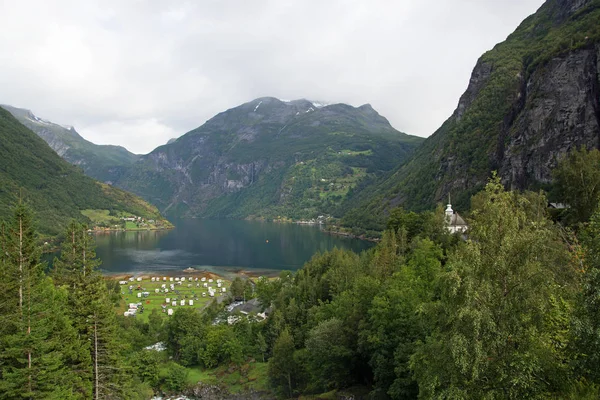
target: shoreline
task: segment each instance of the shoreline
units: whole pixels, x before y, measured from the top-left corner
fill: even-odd
[[[170,230],[176,228],[173,226],[169,227],[139,228],[128,229],[122,228],[92,228],[88,229],[88,233],[102,233],[123,232],[128,232],[151,231],[155,231]]]
[[[279,271],[261,270],[252,271],[245,269],[241,269],[229,272],[220,273],[204,269],[194,269],[191,271],[187,269],[177,270],[158,271],[152,272],[148,271],[126,272],[102,273],[103,279],[116,280],[126,280],[130,278],[140,278],[147,280],[157,276],[164,277],[179,277],[184,276],[187,278],[203,277],[215,279],[228,279],[232,277],[244,277],[248,279],[258,279],[260,276],[273,277],[278,275]]]
[[[381,239],[376,237],[370,237],[363,234],[359,235],[344,231],[337,225],[316,219],[310,220],[296,220],[284,218],[273,219],[263,218],[253,218],[247,217],[242,220],[255,221],[259,221],[286,224],[294,224],[304,226],[311,226],[318,227],[321,232],[337,236],[366,241],[374,243],[379,243]]]
[[[379,243],[381,239],[377,238],[370,237],[363,235],[356,235],[349,232],[347,232],[340,230],[333,230],[321,229],[322,232],[328,234],[336,236],[339,236],[348,238],[361,240],[370,242],[375,243]]]

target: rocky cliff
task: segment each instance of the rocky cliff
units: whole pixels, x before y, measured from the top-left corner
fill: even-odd
[[[600,146],[600,82],[599,78],[600,42],[600,0],[548,0],[535,14],[527,18],[506,41],[497,45],[478,60],[474,69],[467,89],[460,99],[457,108],[447,121],[418,149],[410,160],[385,179],[367,190],[371,195],[358,195],[354,200],[354,215],[360,209],[368,209],[379,215],[382,222],[385,209],[399,204],[418,210],[430,208],[440,201],[444,201],[449,193],[459,208],[467,209],[470,196],[484,185],[493,170],[497,170],[506,186],[515,189],[546,187],[551,183],[551,172],[560,157],[574,148],[582,146],[590,148]],[[377,199],[369,198],[374,193]]]
[[[553,58],[545,65],[535,70],[526,81],[524,78],[519,96],[521,100],[515,107],[516,118],[508,128],[498,144],[498,162],[503,180],[512,187],[521,189],[528,187],[534,182],[549,183],[551,179],[551,171],[561,157],[571,149],[583,146],[589,148],[598,148],[600,144],[600,98],[598,69],[600,58],[600,45],[594,44]]]

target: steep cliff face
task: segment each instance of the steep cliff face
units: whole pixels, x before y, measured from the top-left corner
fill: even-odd
[[[470,196],[481,188],[495,169],[506,186],[515,189],[535,188],[551,183],[551,172],[560,158],[571,149],[582,146],[590,148],[600,146],[600,90],[599,69],[600,51],[600,0],[548,0],[535,14],[527,18],[506,41],[497,45],[479,59],[474,69],[467,89],[461,97],[454,113],[415,153],[411,159],[385,179],[367,190],[379,197],[374,200],[359,194],[354,200],[354,215],[362,208],[382,217],[387,208],[400,204],[412,209],[420,210],[433,207],[436,202],[444,201],[449,193],[460,210],[468,207]]]
[[[600,144],[600,100],[598,66],[600,58],[600,46],[596,45],[577,50],[551,59],[547,64],[535,70],[525,84],[521,96],[527,99],[523,104],[516,119],[512,125],[506,142],[499,143],[503,156],[499,161],[503,180],[515,188],[524,189],[534,182],[549,183],[551,179],[551,171],[562,156],[571,149],[583,146],[589,148],[598,148]]]
[[[157,205],[162,210],[172,215],[243,218],[249,216],[307,218],[324,213],[338,203],[359,180],[390,169],[409,154],[422,140],[397,131],[369,105],[354,107],[342,104],[323,106],[305,100],[283,101],[273,98],[260,98],[219,114],[200,127],[143,157],[116,184],[137,194]]]

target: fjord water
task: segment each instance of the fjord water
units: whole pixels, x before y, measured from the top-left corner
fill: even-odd
[[[330,235],[321,231],[318,226],[274,223],[259,221],[215,220],[190,219],[174,221],[175,228],[168,231],[139,231],[100,233],[96,234],[97,256],[102,260],[101,271],[106,274],[114,274],[154,272],[175,273],[189,267],[223,273],[245,270],[258,273],[275,273],[280,270],[297,270],[317,252],[325,252],[336,247],[360,252],[371,247],[372,243],[360,240]]]

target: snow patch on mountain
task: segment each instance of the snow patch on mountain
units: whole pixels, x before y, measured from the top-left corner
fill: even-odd
[[[319,101],[311,101],[311,102],[315,108],[321,108],[330,105],[330,103],[323,102]]]

